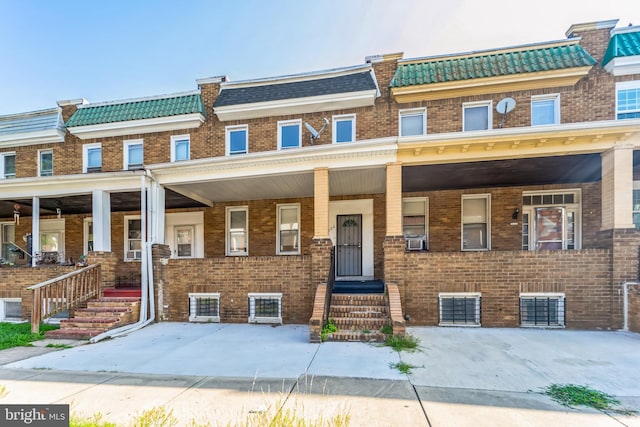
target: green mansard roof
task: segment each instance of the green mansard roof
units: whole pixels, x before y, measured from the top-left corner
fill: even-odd
[[[77,110],[66,123],[66,127],[73,127],[140,120],[199,113],[205,116],[205,109],[199,93],[188,93],[186,94],[168,95],[160,97],[147,98],[87,105],[81,106]]]
[[[618,32],[612,35],[602,62],[603,66],[605,65],[615,58],[622,57],[635,56],[640,55],[640,27],[635,27],[627,29],[622,29]]]
[[[577,42],[567,42],[544,46],[523,46],[522,49],[514,48],[495,51],[475,52],[467,54],[442,56],[411,60],[407,60],[406,63],[400,62],[390,85],[393,88],[451,82],[473,79],[549,71],[591,66],[597,63]]]

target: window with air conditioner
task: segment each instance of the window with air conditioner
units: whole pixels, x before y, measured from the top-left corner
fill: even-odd
[[[403,232],[406,243],[406,249],[410,251],[415,251],[426,250],[428,247],[427,243],[428,225],[428,198],[405,198],[403,201],[402,210]]]
[[[189,293],[189,322],[220,322],[220,293]]]
[[[142,259],[142,239],[141,218],[138,216],[125,216],[124,220],[125,224],[125,261],[137,261]]]
[[[524,327],[564,327],[565,323],[565,295],[562,293],[520,293],[520,325]]]
[[[249,323],[282,323],[282,293],[248,293],[248,301]]]
[[[480,326],[481,312],[481,293],[439,293],[439,326]]]
[[[21,305],[22,301],[21,298],[2,298],[0,301],[0,321],[5,322],[18,322],[22,321],[22,309]]]

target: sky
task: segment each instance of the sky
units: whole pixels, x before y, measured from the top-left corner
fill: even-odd
[[[56,101],[83,98],[91,103],[197,90],[196,79],[224,75],[233,81],[321,70],[362,64],[366,55],[401,52],[409,58],[486,49],[563,39],[568,28],[575,23],[621,19],[617,26],[640,25],[640,0],[445,0],[234,0],[0,0],[0,116],[55,107]]]

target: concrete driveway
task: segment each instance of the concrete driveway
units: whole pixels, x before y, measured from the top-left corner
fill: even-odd
[[[153,325],[126,337],[54,352],[4,365],[0,372],[0,384],[7,385],[11,402],[36,400],[45,403],[73,402],[85,413],[108,412],[108,419],[121,421],[134,410],[149,406],[166,405],[186,419],[196,412],[215,413],[215,419],[223,425],[254,413],[260,401],[278,402],[284,408],[303,408],[305,416],[317,414],[326,417],[349,410],[353,425],[493,426],[498,425],[583,426],[640,426],[640,416],[606,415],[591,409],[562,407],[540,392],[554,382],[587,385],[617,396],[626,408],[640,410],[640,335],[631,333],[555,330],[458,328],[409,328],[408,333],[420,338],[421,351],[414,353],[396,353],[388,348],[359,343],[309,344],[307,326],[291,325],[277,327],[248,325],[164,323]],[[390,366],[400,360],[416,366],[410,375],[401,374]],[[265,393],[261,382],[279,393]]]

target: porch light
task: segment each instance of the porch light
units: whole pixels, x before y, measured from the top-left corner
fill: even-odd
[[[13,207],[14,209],[14,220],[15,224],[19,225],[20,213],[20,205],[16,203]]]
[[[519,208],[515,208],[512,214],[512,218],[513,220],[517,220],[518,218],[518,216],[520,212]]]

